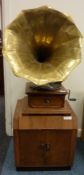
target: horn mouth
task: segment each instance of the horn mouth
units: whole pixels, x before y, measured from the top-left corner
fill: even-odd
[[[27,80],[31,81],[38,86],[46,84],[53,82],[61,82],[65,80],[73,69],[80,63],[81,59],[81,42],[82,36],[79,30],[70,18],[57,10],[48,8],[46,9],[42,7],[42,8],[28,10],[21,12],[21,14],[9,25],[8,26],[5,32],[4,45],[4,56],[6,56],[8,61],[10,64],[15,75],[26,79]]]
[[[36,46],[34,49],[34,55],[36,60],[40,63],[44,63],[50,60],[48,59],[51,58],[53,53],[53,51],[52,47],[43,45],[38,45],[40,46]]]

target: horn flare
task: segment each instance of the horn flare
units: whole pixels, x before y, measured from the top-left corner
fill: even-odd
[[[80,32],[70,17],[56,10],[46,7],[41,7],[39,8],[27,10],[23,10],[17,17],[6,29],[4,37],[4,42],[3,53],[5,57],[7,57],[8,62],[9,62],[13,71],[16,76],[22,77],[26,79],[31,81],[37,85],[43,85],[52,82],[60,82],[64,81],[73,69],[80,63],[81,59],[81,42],[82,36]]]

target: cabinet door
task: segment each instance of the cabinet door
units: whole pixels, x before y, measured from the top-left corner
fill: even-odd
[[[28,130],[30,131],[24,130],[20,131],[18,131],[18,135],[19,143],[16,147],[18,147],[19,153],[20,166],[23,167],[57,167],[70,166],[71,145],[71,131],[61,130]]]
[[[19,149],[20,165],[22,167],[39,167],[44,166],[44,157],[43,159],[44,153],[41,147],[42,144],[45,143],[45,132],[37,131],[31,131],[33,130],[29,131],[31,130],[27,131],[26,130],[24,131],[20,131],[19,134]]]
[[[46,165],[50,167],[54,166],[52,167],[58,166],[56,167],[70,166],[71,162],[70,163],[71,150],[71,146],[72,134],[71,130],[51,130],[53,131],[48,131],[46,134],[46,142],[47,142],[49,146],[49,150],[47,150],[45,155],[46,157]]]

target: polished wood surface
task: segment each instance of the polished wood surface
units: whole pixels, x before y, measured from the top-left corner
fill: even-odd
[[[70,112],[69,116],[73,117],[71,119],[65,118],[69,115],[62,115],[64,114],[56,115],[58,114],[54,115],[53,116],[53,112],[52,115],[41,115],[39,112],[39,115],[23,115],[23,103],[25,102],[25,98],[21,99],[23,100],[18,100],[17,106],[15,111],[14,120],[13,124],[14,124],[13,128],[16,129],[76,129],[77,127],[77,118],[74,112],[70,106],[68,102],[66,102],[67,106],[67,108]]]
[[[52,108],[46,107],[47,108],[43,107],[45,108],[41,107],[33,108],[28,105],[28,101],[27,96],[23,99],[25,100],[22,100],[22,108],[23,110],[22,111],[23,115],[38,115],[36,114],[40,115],[38,114],[43,115],[49,115],[54,114],[52,115],[57,114],[61,115],[59,114],[66,115],[70,115],[71,111],[70,106],[68,103],[68,102],[65,101],[64,103],[64,107],[59,108],[53,107]],[[40,97],[39,100],[40,102]]]
[[[53,129],[60,130],[58,129],[63,130],[64,128],[64,130],[68,129],[66,130],[75,129],[76,129],[77,125],[76,127],[76,121],[75,117],[71,117],[73,118],[71,120],[65,119],[66,118],[60,115],[58,116],[49,115],[51,116],[42,116],[38,115],[40,116],[33,116],[21,117],[19,120],[19,129],[24,129],[24,130],[28,129],[27,130],[31,129],[33,130],[37,129],[38,130],[42,129],[46,130],[48,129],[52,130]]]
[[[72,115],[74,114],[72,112],[71,115],[68,115],[72,117],[71,121],[70,119],[69,121],[68,118],[66,120],[67,115],[56,115],[58,114],[54,115],[53,114],[51,115],[35,115],[29,116],[31,115],[24,116],[19,119],[19,129],[61,129],[59,130],[64,129],[76,129],[77,125],[76,117]]]
[[[63,86],[62,85],[59,89],[51,91],[52,90],[45,90],[45,91],[41,89],[41,90],[34,89],[29,86],[27,86],[26,94],[28,95],[28,105],[29,107],[38,108],[36,107],[40,108],[43,107],[47,108],[45,107],[49,108],[47,107],[52,108],[52,107],[59,108],[64,107],[65,96],[67,93],[67,92]]]
[[[25,97],[24,99],[18,101],[15,112],[13,124],[14,140],[14,149],[15,161],[16,167],[41,167],[63,167],[72,166],[74,158],[75,148],[76,143],[77,125],[76,115],[75,114],[67,102],[66,103],[68,104],[68,108],[71,112],[72,119],[64,118],[68,116],[55,114],[49,115],[23,115],[23,109],[22,105],[25,101]]]
[[[13,128],[14,129],[19,129],[19,118],[21,117],[22,113],[22,105],[21,100],[18,100],[17,104],[14,115]]]
[[[16,145],[15,145],[17,152],[15,152],[16,162],[16,167],[55,167],[60,167],[71,166],[73,162],[74,154],[75,142],[76,140],[72,138],[76,138],[76,130],[70,131],[72,130],[68,130],[66,133],[66,130],[60,131],[59,129],[58,131],[54,130],[41,130],[38,132],[37,130],[31,131],[33,130],[26,131],[28,130],[20,130],[19,132],[15,131],[14,132],[14,137],[16,137],[15,139],[19,138],[17,139],[19,140],[15,140]],[[15,135],[16,133],[16,136]]]
[[[43,94],[37,94],[39,95],[36,94],[32,95],[34,94],[29,94],[28,97],[28,103],[30,107],[36,107],[34,108],[39,107],[46,107],[44,108],[49,107],[49,108],[56,107],[57,108],[64,107],[64,103],[65,95],[61,95],[55,94],[57,95],[53,95],[49,94],[51,95]]]

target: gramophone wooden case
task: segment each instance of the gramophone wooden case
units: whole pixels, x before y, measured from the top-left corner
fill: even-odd
[[[64,106],[59,109],[52,107],[46,107],[46,103],[44,108],[44,104],[42,100],[45,95],[41,96],[39,96],[39,102],[41,105],[41,100],[43,106],[37,108],[37,106],[31,107],[28,108],[28,98],[27,96],[24,98],[18,101],[14,117],[14,124],[13,128],[14,134],[14,146],[15,160],[16,168],[38,168],[48,168],[61,167],[63,168],[72,166],[74,157],[76,140],[77,126],[76,116],[68,103],[69,102],[64,102]],[[54,93],[51,93],[51,97],[52,95]]]
[[[65,89],[63,88],[65,87],[63,87],[59,89],[54,91],[46,91],[38,90],[40,91],[36,90],[31,90],[31,88],[27,90],[29,91],[25,92],[28,94],[28,105],[33,108],[35,107],[36,108],[42,107],[47,108],[45,107],[53,108],[51,107],[60,108],[64,107],[65,96],[67,93]]]

